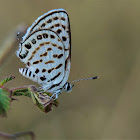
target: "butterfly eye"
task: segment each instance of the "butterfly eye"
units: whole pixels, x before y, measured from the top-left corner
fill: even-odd
[[[70,83],[68,81],[66,85],[65,84],[65,89],[68,94],[72,89],[72,87]]]
[[[69,91],[70,87],[70,85],[67,86],[67,91]]]
[[[31,47],[31,45],[32,44],[29,43],[25,44],[25,47],[28,49],[32,48]]]

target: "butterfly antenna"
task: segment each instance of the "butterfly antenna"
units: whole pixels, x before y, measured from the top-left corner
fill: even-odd
[[[75,80],[71,82],[69,83],[71,83],[83,80],[89,80],[98,79],[99,77],[100,76],[96,76],[94,77],[88,78]],[[74,85],[73,84],[73,86],[74,86]]]
[[[17,40],[18,40],[21,45],[22,43],[19,38],[20,32],[18,32],[17,35]]]
[[[20,32],[18,32],[17,35],[17,39],[20,43],[19,36]]]

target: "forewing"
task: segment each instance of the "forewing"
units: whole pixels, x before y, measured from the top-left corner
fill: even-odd
[[[66,10],[62,9],[56,9],[52,10],[48,12],[37,18],[37,20],[33,23],[31,27],[28,28],[27,32],[23,38],[23,43],[30,34],[36,30],[41,29],[50,29],[57,33],[63,42],[65,47],[65,49],[69,49],[71,44],[71,40],[70,25],[69,18],[67,13]]]
[[[22,61],[26,64],[27,68],[21,69],[19,70],[22,75],[38,83],[43,86],[43,87],[47,85],[47,89],[53,85],[55,85],[59,83],[64,79],[65,71],[65,59],[64,55],[65,53],[65,49],[63,44],[60,38],[55,32],[48,29],[41,29],[39,30],[34,31],[36,32],[31,33],[21,46],[17,53],[21,60]]]

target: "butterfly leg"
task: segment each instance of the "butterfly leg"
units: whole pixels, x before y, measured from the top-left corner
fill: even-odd
[[[56,92],[51,96],[51,100],[55,95],[55,99],[54,99],[55,101],[58,97],[60,93],[61,95],[61,91],[60,90]]]

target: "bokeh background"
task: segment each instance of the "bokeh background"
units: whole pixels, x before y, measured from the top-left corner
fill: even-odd
[[[79,140],[100,139],[104,140],[109,139],[115,140],[132,139],[140,139],[140,1],[136,0],[53,0],[6,0],[0,0],[0,53],[1,57],[0,66],[0,78],[10,75],[15,75],[16,79],[7,84],[7,87],[15,87],[32,84],[35,84],[18,73],[18,67],[24,67],[24,64],[16,57],[15,52],[18,48],[18,44],[8,48],[4,47],[6,43],[10,45],[12,39],[16,37],[17,26],[24,23],[30,26],[36,18],[50,10],[58,8],[63,8],[67,10],[70,18],[72,38],[72,63],[69,81],[76,79],[89,77],[97,75],[101,77],[97,80],[90,81],[82,81],[76,84],[71,93],[67,94],[60,94],[59,99],[60,105],[51,112],[47,114],[43,113],[35,106],[30,98],[26,97],[17,97],[18,101],[14,101],[8,114],[7,118],[0,118],[0,130],[9,133],[14,133],[20,131],[25,131],[30,130],[34,131],[37,137],[37,140],[59,140],[70,139]]]

